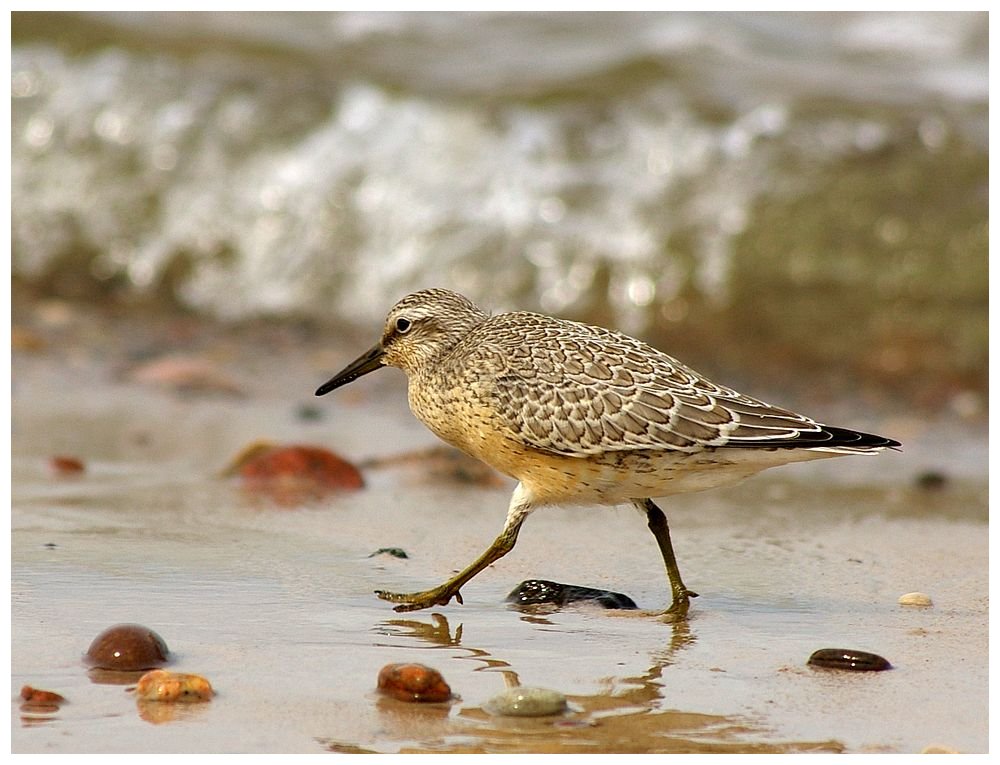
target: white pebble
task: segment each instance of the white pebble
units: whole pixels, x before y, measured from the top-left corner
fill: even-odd
[[[926,594],[919,592],[910,592],[899,597],[898,602],[900,605],[907,606],[928,607],[933,604],[931,598]]]
[[[509,688],[493,697],[484,705],[484,709],[491,714],[503,716],[521,716],[532,717],[558,714],[565,711],[567,704],[565,696],[559,692],[543,688],[523,687],[518,687]]]

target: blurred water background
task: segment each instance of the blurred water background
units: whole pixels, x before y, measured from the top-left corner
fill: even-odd
[[[985,13],[14,13],[12,19],[12,261],[15,288],[74,299],[139,301],[152,298],[215,320],[281,319],[374,328],[395,299],[421,286],[451,286],[493,309],[527,308],[617,326],[738,385],[750,369],[764,378],[889,391],[906,402],[975,418],[984,417],[987,361],[988,23]]]

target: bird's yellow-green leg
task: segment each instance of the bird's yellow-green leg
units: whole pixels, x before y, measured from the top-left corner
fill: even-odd
[[[699,595],[688,589],[682,581],[673,549],[666,517],[660,508],[649,498],[633,500],[634,504],[646,513],[648,527],[655,537],[665,564],[672,593],[672,604],[665,612],[678,618],[686,617],[689,607],[689,599]]]
[[[425,591],[413,593],[395,593],[376,589],[375,594],[381,599],[400,604],[393,609],[398,612],[414,611],[439,605],[447,605],[453,597],[461,604],[463,600],[459,589],[485,568],[514,549],[519,530],[526,517],[533,509],[522,486],[519,483],[514,492],[503,529],[490,546],[472,563],[452,578],[437,587]]]

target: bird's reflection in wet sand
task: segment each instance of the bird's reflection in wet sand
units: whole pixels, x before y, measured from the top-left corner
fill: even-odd
[[[694,644],[697,635],[688,621],[665,623],[663,642],[651,649],[649,669],[638,675],[616,677],[609,672],[605,692],[586,695],[567,694],[568,710],[565,714],[537,718],[492,716],[480,706],[487,700],[460,698],[447,713],[435,712],[432,729],[424,728],[418,737],[415,733],[414,721],[431,722],[418,708],[409,714],[403,707],[412,708],[419,705],[392,704],[393,729],[386,731],[391,737],[421,742],[404,749],[411,752],[530,752],[543,753],[608,752],[631,753],[841,751],[843,747],[834,741],[778,744],[759,743],[759,732],[745,719],[672,710],[662,711],[665,670],[677,662],[679,654]],[[446,616],[435,612],[427,618],[392,619],[381,622],[377,632],[432,649],[458,649],[461,653],[453,657],[481,663],[480,671],[500,672],[506,688],[533,684],[513,663],[466,643],[463,622],[453,628]],[[556,626],[547,613],[522,613],[522,621],[545,627]],[[625,618],[642,618],[648,614],[630,611]],[[379,711],[389,712],[387,703]],[[453,687],[457,695],[462,689]]]

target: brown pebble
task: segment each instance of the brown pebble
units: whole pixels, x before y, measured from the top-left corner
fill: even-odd
[[[169,651],[163,639],[154,631],[144,626],[136,624],[117,624],[100,633],[90,645],[85,656],[86,661],[94,668],[128,671],[134,671],[159,667],[168,661]]]
[[[64,456],[58,455],[50,458],[49,463],[52,470],[56,473],[62,475],[71,475],[81,473],[85,471],[85,464],[78,458],[70,456]]]
[[[891,669],[891,664],[884,658],[876,654],[853,649],[826,648],[815,651],[809,658],[807,664],[818,668],[854,671],[881,671]]]
[[[378,690],[398,700],[408,702],[440,702],[448,700],[451,696],[451,689],[437,670],[421,664],[394,663],[384,666],[380,671],[378,677]]]
[[[188,702],[209,701],[214,695],[214,691],[209,681],[200,675],[169,672],[165,670],[152,670],[141,677],[136,685],[135,690],[137,700],[164,702]]]
[[[65,702],[65,698],[56,692],[35,688],[29,685],[22,686],[20,694],[23,701],[23,706],[43,706],[47,707],[56,705]]]
[[[362,475],[355,466],[327,449],[306,445],[276,446],[258,442],[243,450],[223,473],[239,475],[247,489],[267,496],[282,504],[289,505],[297,504],[338,491],[351,491],[363,488],[364,482]]]

